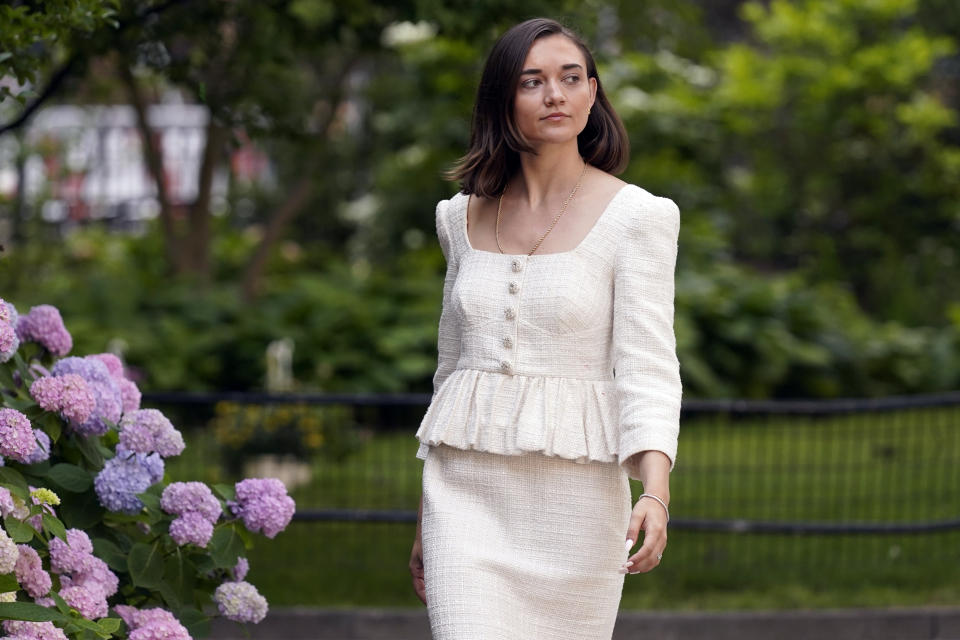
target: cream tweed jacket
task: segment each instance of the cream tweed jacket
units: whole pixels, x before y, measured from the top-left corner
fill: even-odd
[[[433,395],[416,435],[420,445],[416,456],[425,461],[429,447],[439,444],[509,455],[537,452],[585,463],[591,461],[618,462],[631,478],[640,478],[632,454],[655,449],[668,455],[672,471],[676,457],[682,392],[674,329],[674,280],[680,220],[679,207],[669,198],[656,196],[636,185],[626,184],[615,195],[580,244],[567,252],[526,255],[502,254],[472,248],[467,233],[466,213],[469,196],[460,192],[436,207],[436,233],[447,263],[439,325],[437,370],[433,378]]]

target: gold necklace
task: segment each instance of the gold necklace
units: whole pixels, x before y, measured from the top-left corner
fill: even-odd
[[[584,165],[579,178],[573,189],[565,201],[560,211],[548,229],[540,238],[527,255],[531,255],[536,251],[544,239],[550,232],[565,211],[568,205],[580,187],[582,179],[585,173],[588,164],[584,160]],[[499,238],[499,226],[502,210],[502,202],[505,188],[499,199],[495,233],[498,247],[500,253],[504,253]]]

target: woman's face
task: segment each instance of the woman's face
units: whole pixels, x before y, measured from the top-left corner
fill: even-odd
[[[535,40],[528,53],[523,66],[516,91],[514,109],[514,119],[519,130],[534,147],[550,144],[566,143],[575,138],[585,128],[588,118],[588,111],[594,103],[596,88],[596,79],[587,77],[586,61],[581,51],[570,39],[560,34],[555,34]]]

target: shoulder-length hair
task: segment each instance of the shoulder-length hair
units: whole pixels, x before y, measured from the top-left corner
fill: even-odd
[[[588,163],[610,173],[618,174],[625,168],[629,158],[629,140],[623,124],[604,93],[593,57],[589,49],[579,36],[555,20],[544,18],[534,18],[513,26],[498,39],[487,58],[478,88],[473,111],[469,150],[445,175],[449,180],[460,180],[462,193],[497,198],[520,166],[519,153],[535,151],[519,130],[514,119],[514,101],[521,72],[530,48],[537,39],[556,34],[569,38],[581,51],[586,61],[588,77],[595,78],[597,83],[596,95],[585,128],[578,136],[579,153]]]

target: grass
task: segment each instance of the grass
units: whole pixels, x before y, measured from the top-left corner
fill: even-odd
[[[671,477],[671,517],[805,521],[922,522],[960,517],[960,410],[927,409],[881,414],[837,416],[828,419],[780,418],[730,421],[720,416],[684,419],[677,465]],[[700,610],[927,605],[960,605],[960,531],[914,534],[792,536],[784,534],[734,534],[673,529],[663,564],[650,574],[626,576],[622,608]],[[422,606],[412,591],[407,565],[415,529],[412,524],[374,523],[296,522],[274,540],[260,539],[250,554],[252,580],[274,605],[361,606]],[[340,464],[316,461],[313,482],[292,492],[300,507],[342,507],[416,510],[420,492],[422,462],[416,458],[415,428],[376,435],[358,452]],[[230,480],[218,465],[218,451],[208,431],[187,432],[187,452],[167,466],[171,479]]]

